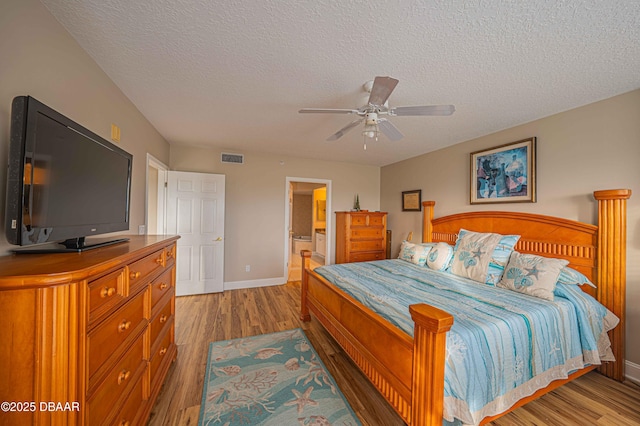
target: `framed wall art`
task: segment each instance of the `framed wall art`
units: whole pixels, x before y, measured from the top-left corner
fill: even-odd
[[[536,202],[536,137],[530,138],[484,150],[471,153],[471,204],[490,203],[525,202]]]
[[[413,190],[409,191],[402,191],[402,211],[421,211],[421,190]]]

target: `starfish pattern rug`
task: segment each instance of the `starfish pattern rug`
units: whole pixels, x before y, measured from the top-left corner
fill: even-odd
[[[272,425],[283,426],[356,426],[361,424],[302,330],[298,329],[244,338],[210,343],[198,426]]]

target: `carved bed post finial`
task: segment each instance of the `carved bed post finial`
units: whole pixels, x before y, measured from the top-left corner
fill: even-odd
[[[627,211],[626,204],[631,195],[631,190],[627,189],[609,190],[595,191],[594,196],[598,203],[598,232],[597,275],[596,280],[598,300],[620,319],[619,325],[609,333],[612,350],[617,362],[603,364],[599,369],[600,373],[619,381],[624,380],[625,336],[625,313],[626,275],[626,231]]]
[[[302,258],[301,291],[301,309],[300,320],[307,322],[311,320],[307,301],[308,281],[308,269],[310,266],[310,260],[312,252],[308,250],[302,250],[300,254],[301,254]]]
[[[432,242],[432,235],[433,227],[432,223],[434,212],[435,201],[422,201],[423,211],[423,222],[422,241],[423,243]]]

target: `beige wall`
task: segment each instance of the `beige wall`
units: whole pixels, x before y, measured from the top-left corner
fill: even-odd
[[[6,173],[4,167],[7,163],[11,101],[15,96],[30,95],[110,141],[111,122],[121,127],[121,141],[119,146],[134,155],[130,225],[130,233],[137,233],[138,226],[144,224],[144,208],[146,153],[149,152],[161,161],[169,163],[169,145],[107,76],[45,8],[38,0],[1,0],[0,5],[0,164],[4,165],[0,176],[0,213],[5,211]],[[4,237],[4,219],[1,225],[0,254],[10,248]]]
[[[284,277],[285,225],[285,210],[288,188],[286,184],[286,177],[331,180],[332,188],[331,204],[332,212],[327,212],[327,217],[335,223],[333,211],[348,210],[352,209],[355,193],[359,194],[362,209],[379,210],[380,171],[378,167],[356,165],[338,162],[330,162],[245,152],[245,165],[220,163],[220,151],[204,148],[187,147],[171,145],[170,170],[226,174],[225,243],[225,283]],[[335,247],[334,236],[330,235],[329,247]],[[251,272],[245,272],[245,265],[251,265]]]
[[[381,208],[389,212],[389,226],[396,235],[404,235],[412,230],[419,240],[421,233],[421,213],[401,212],[401,191],[421,189],[423,200],[436,200],[436,217],[458,212],[495,209],[529,212],[552,215],[594,224],[597,222],[597,209],[592,194],[594,190],[625,188],[632,189],[633,193],[628,203],[627,310],[627,359],[636,364],[640,364],[640,340],[631,337],[640,334],[640,255],[640,90],[625,94],[509,129],[385,167],[381,171]],[[527,138],[537,136],[537,204],[469,205],[470,153],[502,144]],[[398,252],[400,239],[394,238],[394,252]]]

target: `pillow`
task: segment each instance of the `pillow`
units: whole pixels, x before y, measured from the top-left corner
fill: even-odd
[[[492,233],[479,233],[460,229],[454,250],[454,255],[451,267],[451,273],[483,283],[494,285],[499,282],[514,247],[520,237],[519,235],[503,235]]]
[[[432,246],[428,245],[414,244],[407,241],[403,241],[401,246],[400,253],[398,258],[421,266],[425,265],[427,260],[427,256]]]
[[[427,266],[431,269],[440,271],[444,271],[448,267],[450,262],[453,255],[453,247],[445,242],[439,242],[431,248],[427,258]]]
[[[587,277],[578,271],[574,269],[567,266],[562,269],[558,278],[558,282],[563,284],[570,285],[581,285],[586,284],[594,288],[597,288]]]
[[[522,254],[514,251],[511,256],[502,278],[496,286],[548,300],[554,300],[553,293],[561,271],[569,262],[563,259],[547,258],[540,256],[529,254]]]

